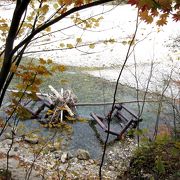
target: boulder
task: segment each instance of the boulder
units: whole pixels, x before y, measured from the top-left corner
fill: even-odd
[[[34,135],[33,136],[29,137],[31,136],[26,136],[24,137],[24,141],[28,142],[26,143],[34,144],[38,144],[39,141],[38,136]]]
[[[90,156],[89,152],[83,149],[78,149],[76,154],[78,159],[81,160],[89,160],[90,158]]]

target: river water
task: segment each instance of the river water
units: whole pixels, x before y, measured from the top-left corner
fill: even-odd
[[[97,158],[101,157],[102,149],[104,141],[106,137],[106,133],[103,132],[99,126],[94,124],[89,114],[92,112],[94,112],[102,116],[108,115],[106,114],[111,110],[111,105],[96,105],[92,106],[78,106],[77,111],[78,115],[82,117],[87,118],[87,122],[76,122],[69,125],[72,127],[72,131],[69,136],[69,134],[61,130],[57,130],[57,137],[63,139],[64,146],[63,146],[65,150],[69,150],[73,152],[80,148],[88,150],[93,158]],[[115,87],[115,83],[92,76],[83,73],[78,70],[72,71],[70,67],[67,71],[60,75],[58,75],[52,79],[47,79],[41,88],[42,92],[48,92],[47,86],[49,83],[58,90],[63,87],[65,89],[71,89],[75,93],[78,98],[78,103],[91,103],[108,102],[112,102]],[[138,114],[138,104],[132,102],[137,100],[137,91],[133,88],[127,87],[119,84],[116,99],[117,102],[126,102],[125,104],[136,113]],[[152,130],[155,124],[157,117],[158,107],[159,107],[157,102],[148,102],[150,103],[145,103],[144,110],[142,115],[143,121],[140,126],[149,130]],[[20,121],[20,124],[25,124],[24,131],[34,131],[42,136],[50,137],[54,134],[55,130],[42,127],[36,120],[27,120],[23,121]],[[160,120],[168,124],[171,123],[173,118],[172,113],[172,108],[166,104],[162,106]],[[151,94],[147,94],[147,101],[153,100],[157,100],[160,95]],[[111,135],[108,142],[112,145],[116,137]],[[145,92],[139,90],[139,100],[142,100]],[[66,84],[58,83],[60,78],[67,82]],[[140,103],[141,108],[143,103]]]

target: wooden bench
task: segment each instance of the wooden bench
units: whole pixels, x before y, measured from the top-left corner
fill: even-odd
[[[119,105],[115,105],[112,115],[112,119],[117,119],[117,122],[120,126],[120,128],[118,132],[115,131],[111,129],[109,131],[110,134],[117,136],[118,139],[121,139],[123,134],[127,131],[129,130],[137,127],[138,123],[142,121],[142,119],[138,118],[138,117],[135,113],[128,109],[125,105],[121,104],[117,104]],[[104,118],[100,116],[95,113],[90,113],[91,116],[103,130],[103,131],[107,133],[108,131],[108,118],[106,117]]]

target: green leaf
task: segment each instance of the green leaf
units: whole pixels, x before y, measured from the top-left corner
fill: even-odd
[[[163,163],[161,159],[158,157],[155,163],[156,164],[156,168],[159,173],[164,174],[165,172],[165,168]]]

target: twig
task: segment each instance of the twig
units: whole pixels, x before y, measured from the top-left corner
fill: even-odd
[[[99,176],[100,180],[102,180],[102,169],[104,161],[106,150],[107,144],[109,137],[110,125],[112,114],[113,113],[116,100],[116,96],[119,82],[124,69],[126,64],[128,60],[130,51],[136,36],[138,28],[138,26],[139,22],[138,24],[139,8],[137,14],[136,23],[135,32],[129,45],[129,48],[128,48],[126,56],[122,67],[119,73],[119,75],[117,79],[114,93],[113,102],[111,110],[108,116],[108,130],[104,146],[103,153],[100,166],[99,171]]]

